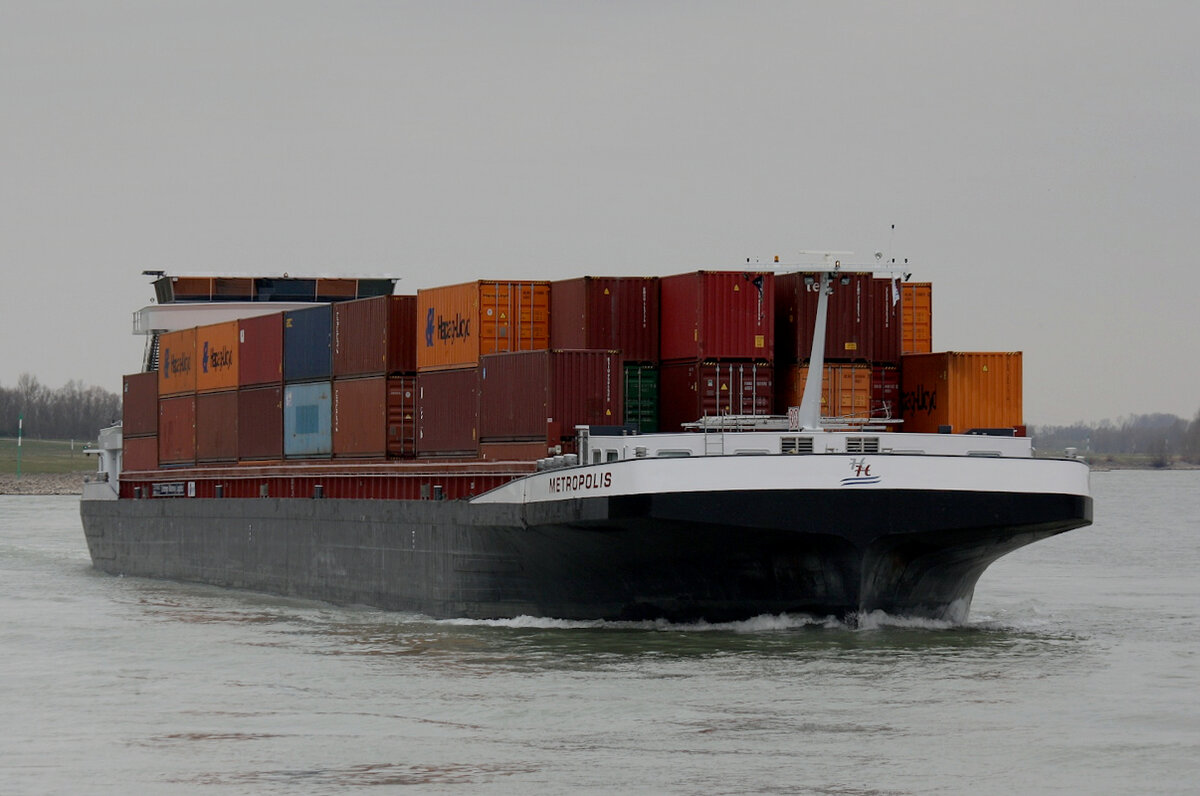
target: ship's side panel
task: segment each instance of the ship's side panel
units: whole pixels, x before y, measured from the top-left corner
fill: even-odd
[[[284,313],[284,381],[289,382],[327,380],[331,378],[332,365],[331,358],[331,335],[332,313],[329,305],[320,305],[291,311]]]
[[[122,407],[122,432],[125,439],[141,436],[152,436],[157,434],[158,412],[158,372],[142,372],[123,376]]]
[[[196,460],[196,440],[195,433],[196,411],[196,395],[186,395],[160,398],[159,405],[158,440],[159,444],[159,462],[163,465],[183,465],[194,464]]]
[[[283,383],[283,313],[270,314],[238,320],[238,361],[239,383],[242,387]]]
[[[198,462],[231,462],[236,460],[238,455],[238,393],[235,389],[222,392],[199,393],[196,397],[196,458]]]
[[[245,389],[238,390],[238,457],[244,461],[279,460],[283,458],[283,389],[280,385]]]
[[[329,381],[284,385],[284,455],[288,458],[317,458],[330,456],[332,452],[331,418],[332,414],[332,392]]]
[[[198,364],[196,379],[196,392],[209,392],[236,389],[239,385],[238,349],[239,325],[237,319],[227,322],[196,327],[196,349]]]
[[[158,395],[162,397],[193,393],[196,387],[196,336],[195,327],[161,334],[159,338],[159,364]]]
[[[387,450],[388,384],[385,376],[335,379],[333,383],[332,428],[332,451],[334,457],[362,458],[385,457]]]

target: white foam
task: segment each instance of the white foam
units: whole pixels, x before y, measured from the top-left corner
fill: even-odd
[[[671,622],[663,619],[636,621],[582,620],[568,620],[524,615],[509,619],[459,619],[429,620],[438,624],[458,626],[479,626],[521,629],[609,629],[677,632],[721,632],[754,633],[784,631],[807,627],[845,628],[844,624],[832,617],[819,617],[797,614],[764,615],[733,622],[712,623],[702,620],[684,623]]]

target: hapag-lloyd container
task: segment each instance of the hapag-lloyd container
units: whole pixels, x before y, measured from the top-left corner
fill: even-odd
[[[730,415],[768,415],[772,413],[774,390],[774,376],[772,364],[765,362],[707,361],[703,362],[663,363],[660,369],[660,430],[666,432],[680,431],[683,423],[694,422],[705,416]]]
[[[122,407],[122,434],[124,439],[142,436],[153,436],[157,434],[158,414],[158,386],[159,374],[155,372],[142,372],[123,376]]]
[[[238,458],[238,394],[236,390],[220,392],[198,393],[196,397],[196,460],[200,463],[234,461]]]
[[[312,307],[284,312],[283,374],[285,382],[296,382],[330,380],[332,373],[331,344],[332,313],[330,305],[319,305]]]
[[[905,432],[935,433],[944,426],[956,433],[985,428],[989,429],[1014,428],[1023,425],[1022,410],[1022,356],[1020,352],[939,352],[940,353],[904,355],[901,366],[901,413]]]
[[[239,370],[237,361],[239,328],[238,320],[196,327],[196,349],[197,361],[196,388],[197,392],[208,392],[235,389],[239,386]]]
[[[238,391],[238,458],[243,461],[280,460],[283,456],[283,388],[279,385],[251,388],[243,388]]]
[[[826,363],[824,367],[820,395],[820,417],[865,419],[870,417],[872,389],[872,366],[860,363]],[[777,412],[785,415],[787,408],[801,405],[809,369],[808,365],[788,365],[779,367],[780,377],[776,384],[776,389],[779,399]]]
[[[419,371],[417,377],[417,438],[416,445],[418,458],[476,458],[479,448],[478,429],[478,367],[471,367],[453,370]]]
[[[623,369],[619,352],[613,351],[576,350],[543,350],[482,356],[479,371],[479,438],[485,442],[537,440],[553,445],[565,438],[574,438],[576,425],[618,425],[621,421]]]
[[[188,328],[159,335],[158,396],[163,397],[196,392],[196,328]]]
[[[875,279],[869,273],[847,273],[833,277],[828,304],[824,358],[831,361],[898,362],[900,347],[899,302],[894,300],[892,281],[885,279]],[[802,363],[811,357],[819,293],[820,273],[799,273],[779,274],[776,278],[776,359],[783,364]]]
[[[196,411],[196,395],[190,394],[181,396],[165,397],[159,399],[158,441],[159,445],[158,456],[159,463],[164,466],[175,465],[193,465],[196,460],[196,438],[195,433]]]
[[[699,271],[660,278],[660,357],[664,361],[723,359],[772,360],[774,353],[775,274],[768,272]]]
[[[283,313],[273,313],[265,315],[238,320],[238,362],[239,384],[243,387],[272,384],[281,384],[283,380]]]
[[[901,354],[932,352],[932,283],[901,283]]]
[[[416,371],[416,296],[391,295],[341,302],[333,305],[332,351],[334,378],[411,373]]]
[[[417,293],[417,370],[427,370],[474,367],[482,356],[490,353],[545,349],[549,340],[549,284],[545,282],[521,281],[481,281],[421,290]]]
[[[330,381],[286,384],[283,391],[284,441],[284,455],[288,458],[317,458],[330,456],[332,452],[331,418],[332,414],[332,391]]]
[[[550,286],[550,348],[557,349],[619,350],[624,362],[658,363],[659,355],[659,336],[660,320],[659,281],[657,277],[602,277],[587,276],[574,279],[552,282]]]

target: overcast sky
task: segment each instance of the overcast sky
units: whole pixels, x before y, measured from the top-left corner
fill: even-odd
[[[142,271],[399,275],[403,292],[482,277],[560,278],[586,274],[666,274],[827,249],[910,258],[913,279],[934,282],[934,350],[1022,350],[1026,422],[1058,424],[1158,411],[1192,417],[1200,407],[1200,264],[1193,250],[1200,224],[1200,3],[972,3],[660,2],[217,2],[0,0],[0,320],[0,385],[12,387],[25,371],[54,389],[74,378],[118,392],[121,374],[138,370],[144,342],[131,334],[131,313],[153,297]]]

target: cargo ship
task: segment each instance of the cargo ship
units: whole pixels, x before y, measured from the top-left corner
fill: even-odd
[[[837,262],[808,270],[701,271],[664,277],[585,277],[557,282],[483,281],[394,295],[394,279],[183,277],[151,272],[158,302],[134,313],[134,330],[148,338],[142,370],[125,377],[122,423],[99,433],[99,470],[84,486],[81,515],[92,562],[106,573],[190,581],[449,618],[653,619],[725,621],[782,613],[854,619],[871,612],[965,622],[977,580],[991,562],[1020,546],[1091,523],[1088,467],[1079,460],[1035,457],[1020,416],[1019,352],[931,352],[929,288],[891,271],[844,268]]]

